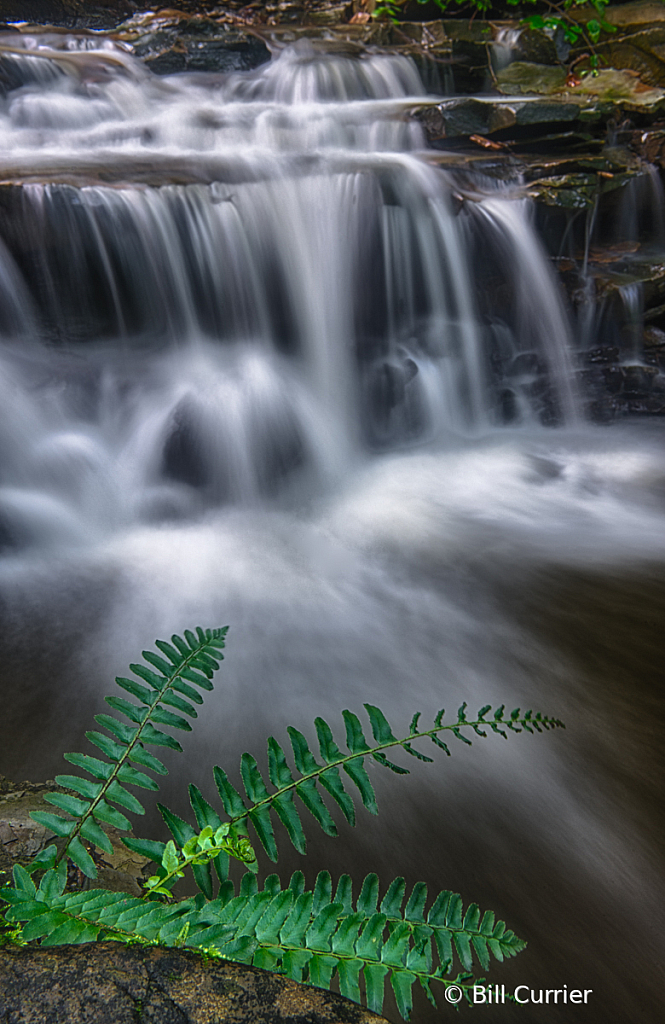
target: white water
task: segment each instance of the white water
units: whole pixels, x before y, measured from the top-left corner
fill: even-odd
[[[415,69],[404,57],[339,58],[301,46],[251,75],[154,78],[117,49],[86,50],[60,36],[31,47],[28,84],[8,94],[0,109],[1,171],[22,187],[8,193],[0,259],[3,331],[0,419],[0,514],[6,686],[12,700],[2,726],[7,773],[35,777],[59,771],[61,749],[77,749],[110,681],[151,639],[199,623],[232,626],[222,682],[166,795],[182,810],[183,779],[207,779],[211,762],[229,763],[290,722],[306,730],[317,713],[337,722],[340,708],[372,700],[398,721],[461,702],[523,704],[569,719],[568,734],[483,746],[413,775],[419,786],[378,779],[387,816],[336,852],[314,841],[312,863],[422,877],[493,905],[531,939],[532,959],[507,976],[545,986],[598,987],[597,1021],[618,1005],[626,1015],[634,997],[635,944],[658,941],[647,924],[646,892],[659,893],[648,827],[629,829],[596,766],[615,748],[604,738],[587,750],[594,723],[611,736],[613,716],[569,654],[536,632],[519,605],[549,608],[543,594],[577,572],[616,574],[663,557],[664,461],[661,430],[583,427],[571,381],[567,316],[523,203],[421,161],[422,136],[403,112],[423,98]],[[629,925],[641,938],[597,948],[599,933]],[[648,769],[639,762],[626,783],[638,792]],[[518,1020],[567,1020],[530,1009]]]

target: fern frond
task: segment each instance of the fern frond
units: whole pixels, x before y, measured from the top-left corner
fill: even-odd
[[[207,902],[200,896],[171,904],[153,903],[100,889],[71,895],[63,894],[65,876],[61,866],[45,873],[38,890],[27,872],[15,868],[15,888],[2,895],[10,905],[5,917],[11,922],[23,922],[22,939],[41,939],[42,945],[88,942],[100,938],[143,941],[193,948],[288,975],[295,980],[329,988],[336,975],[342,994],[359,1002],[361,974],[369,1007],[378,1013],[382,1011],[386,978],[390,981],[401,1015],[407,1020],[411,1009],[413,984],[419,983],[432,1000],[431,983],[457,984],[469,991],[475,979],[468,974],[475,958],[483,970],[492,956],[499,960],[516,955],[526,945],[489,911],[482,915],[474,903],[464,912],[460,895],[446,891],[439,894],[426,913],[427,889],[423,882],[415,885],[404,908],[405,886],[403,877],[392,881],[379,904],[379,883],[376,875],[368,875],[354,904],[350,876],[340,877],[334,896],[329,872],[320,872],[313,890],[305,891],[302,873],[298,871],[284,890],[276,874],[269,877],[260,891],[254,874],[245,875],[238,896],[232,882],[225,881],[216,900]],[[456,958],[464,973],[453,979],[450,973]]]
[[[139,700],[138,704],[113,696],[106,697],[106,702],[130,722],[105,714],[95,716],[96,722],[107,732],[91,731],[85,735],[110,760],[104,761],[86,754],[66,753],[65,759],[88,773],[92,780],[72,775],[56,775],[56,783],[78,795],[55,792],[45,794],[45,800],[68,816],[37,811],[30,814],[32,818],[66,841],[57,861],[69,856],[83,873],[92,879],[97,876],[96,865],[81,840],[87,841],[107,853],[112,853],[112,847],[103,827],[105,823],[121,830],[131,830],[131,823],[118,807],[136,814],[146,813],[140,801],[125,788],[129,785],[155,791],[160,787],[151,777],[131,766],[135,764],[161,775],[167,774],[166,766],[145,747],[159,746],[181,751],[182,747],[171,735],[155,727],[159,725],[190,731],[192,727],[182,714],[196,718],[195,704],[202,704],[201,690],[213,690],[212,678],[222,657],[227,627],[211,630],[197,627],[196,634],[185,630],[185,640],[174,634],[171,643],[157,639],[156,645],[165,658],[151,651],[143,651],[144,664],[131,664],[130,669],[137,679],[116,677],[117,685]]]
[[[506,719],[503,705],[489,722],[485,716],[493,709],[484,705],[473,720],[467,720],[465,702],[453,720],[444,724],[444,711],[438,712],[432,729],[418,731],[419,714],[413,716],[407,737],[397,738],[383,712],[373,705],[365,704],[374,743],[369,743],[359,718],[349,710],[342,711],[346,733],[346,753],[337,744],[329,725],[321,718],[315,719],[320,761],[315,758],[304,735],[293,727],[288,727],[293,759],[292,767],[283,748],[273,736],[268,741],[268,780],[264,779],[254,757],[244,752],[241,761],[241,775],[246,801],[222,769],[215,766],[213,774],[228,824],[237,829],[246,829],[250,823],[269,858],[276,862],[278,855],[272,812],[280,819],[295,849],[304,855],[306,847],[305,833],[295,798],[310,812],[326,834],[336,836],[337,829],[319,787],[331,796],[351,825],[355,824],[353,788],[348,792],[348,779],[352,782],[365,808],[375,815],[378,811],[375,793],[365,766],[367,758],[396,773],[408,775],[408,769],[386,758],[385,750],[400,748],[418,760],[432,762],[415,744],[428,739],[449,755],[450,751],[439,735],[448,732],[464,743],[471,744],[470,734],[486,738],[488,729],[507,737],[507,732],[540,731],[564,726],[560,720],[529,711],[523,713],[518,708]],[[216,831],[223,823],[222,818],[207,802],[195,786],[190,786],[190,800],[199,828],[209,826]],[[181,847],[196,834],[191,826],[160,805],[160,810],[177,846]],[[212,891],[212,875],[207,864],[197,875],[198,885],[209,899]],[[144,840],[122,840],[131,850],[150,856]],[[220,881],[227,877],[227,866],[217,865]],[[163,851],[152,860],[160,863]]]

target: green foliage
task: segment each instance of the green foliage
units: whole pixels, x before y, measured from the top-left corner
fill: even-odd
[[[571,46],[580,43],[590,48],[592,69],[597,70],[598,60],[593,47],[599,42],[602,32],[614,33],[617,29],[605,19],[604,12],[610,0],[523,0],[416,0],[420,5],[434,3],[444,15],[455,16],[459,9],[470,12],[473,18],[479,13],[484,14],[492,8],[538,6],[542,11],[524,16],[521,23],[537,31],[560,31]],[[375,9],[375,17],[387,17],[399,23],[402,8],[408,0],[387,0]],[[570,12],[581,10],[589,16],[583,21],[571,17]]]
[[[365,765],[367,757],[396,774],[408,774],[408,770],[387,758],[385,751],[397,747],[420,761],[433,762],[416,744],[428,739],[449,756],[451,751],[440,735],[449,732],[455,739],[470,745],[469,735],[485,737],[488,729],[506,738],[508,730],[513,732],[549,730],[563,724],[557,720],[517,709],[507,717],[502,705],[488,721],[491,706],[482,707],[474,720],[467,721],[465,703],[451,722],[444,723],[444,709],[437,714],[432,728],[422,731],[418,727],[420,715],[414,715],[408,735],[398,739],[382,711],[373,705],[365,704],[374,743],[370,746],[358,716],[347,710],[343,711],[346,735],[346,752],[341,751],[328,724],[321,717],[315,720],[320,760],[316,760],[304,735],[292,727],[288,728],[294,765],[293,771],[284,750],[273,736],[268,739],[268,780],[264,779],[254,757],[244,752],[241,761],[241,775],[247,800],[232,785],[223,769],[215,766],[213,774],[228,826],[234,836],[245,836],[250,824],[269,858],[276,863],[278,855],[272,812],[280,819],[293,846],[301,855],[306,853],[306,837],[296,800],[308,811],[327,835],[336,836],[338,830],[318,787],[328,792],[351,825],[355,824],[354,792],[369,813],[378,814],[376,796]],[[174,861],[172,871],[164,863],[165,845],[125,838],[125,846],[157,863],[163,888],[173,884],[183,865]],[[198,828],[210,828],[210,843],[224,826],[220,816],[195,786],[190,786],[190,800]],[[175,843],[184,852],[197,835],[196,829],[162,805],[158,805]],[[209,863],[201,863],[195,879],[206,898],[211,898],[213,881]],[[227,877],[228,861],[216,862],[217,872],[221,881]],[[210,860],[215,856],[216,848],[212,847],[205,856]]]
[[[155,780],[130,764],[164,775],[167,769],[145,746],[181,747],[155,725],[190,730],[189,722],[167,709],[174,708],[193,719],[219,665],[226,629],[201,630],[155,644],[167,660],[151,651],[142,652],[146,663],[129,666],[137,679],[118,677],[116,683],[141,703],[110,696],[105,701],[131,723],[109,715],[95,716],[107,733],[89,732],[86,737],[109,759],[104,761],[84,754],[65,754],[66,759],[93,777],[57,776],[58,783],[78,796],[52,792],[46,798],[65,815],[34,812],[33,817],[66,842],[48,846],[26,867],[14,866],[13,885],[0,887],[0,900],[8,906],[0,920],[0,941],[54,945],[109,939],[187,947],[272,970],[326,989],[336,977],[342,994],[360,1002],[362,985],[369,1008],[381,1012],[388,978],[401,1015],[408,1020],[414,984],[419,983],[434,1004],[431,983],[460,986],[466,994],[477,980],[471,972],[520,953],[526,943],[474,903],[463,909],[461,896],[446,890],[438,894],[427,910],[427,887],[416,883],[406,901],[405,879],[394,878],[379,903],[379,878],[368,874],[355,901],[351,877],[342,874],[334,892],[329,872],[319,872],[313,890],[306,890],[304,875],[298,870],[284,889],[277,875],[270,875],[259,889],[257,856],[249,836],[250,826],[271,861],[278,857],[273,815],[281,821],[294,848],[304,855],[307,841],[300,813],[304,807],[328,836],[338,833],[323,792],[331,798],[351,825],[356,823],[356,799],[371,813],[377,814],[376,796],[365,765],[367,758],[398,775],[409,774],[405,767],[388,758],[385,752],[397,747],[416,760],[432,763],[421,744],[427,741],[450,756],[443,734],[470,746],[472,736],[542,731],[564,726],[561,721],[528,711],[483,708],[470,720],[464,703],[449,722],[442,708],[429,729],[419,730],[420,713],[413,715],[407,735],[399,738],[380,708],[365,703],[371,737],[356,714],[344,710],[345,751],[323,718],[315,719],[318,754],[314,755],[304,734],[289,726],[290,757],[274,737],[269,738],[267,779],[250,753],[241,756],[242,795],[220,766],[212,770],[221,805],[218,813],[194,785],[188,789],[196,827],[158,804],[171,837],[168,842],[125,837],[124,844],[156,865],[141,899],[100,889],[67,893],[67,857],[89,877],[95,877],[94,849],[113,852],[104,825],[129,830],[130,822],[118,808],[141,815],[145,810],[126,785],[158,790]],[[176,902],[171,889],[190,867],[201,893]],[[228,876],[230,857],[246,866],[238,892]],[[216,895],[212,867],[218,879]]]
[[[140,705],[113,695],[105,698],[110,707],[128,719],[128,724],[111,715],[101,714],[94,718],[107,732],[89,731],[85,736],[109,759],[104,761],[86,754],[65,753],[65,759],[88,773],[94,781],[71,775],[57,775],[55,782],[80,796],[55,792],[46,794],[45,799],[67,815],[33,811],[32,818],[66,841],[56,860],[69,857],[87,877],[97,878],[96,867],[82,839],[110,854],[114,851],[102,825],[107,824],[122,830],[131,830],[132,824],[118,808],[140,814],[146,813],[140,801],[125,788],[129,785],[155,791],[160,787],[151,777],[131,766],[136,764],[160,775],[167,774],[166,766],[145,747],[158,746],[182,751],[180,744],[169,734],[155,728],[155,723],[191,732],[189,721],[167,709],[173,708],[193,719],[198,716],[194,706],[204,701],[199,690],[212,691],[213,685],[210,681],[218,668],[227,628],[204,631],[198,626],[196,634],[186,629],[184,638],[174,635],[171,642],[155,641],[164,658],[151,651],[142,652],[146,664],[131,664],[130,669],[137,679],[116,677],[118,686],[139,700]]]
[[[351,877],[342,874],[334,893],[330,873],[321,871],[312,890],[305,890],[303,873],[296,872],[284,890],[277,875],[269,876],[260,890],[254,874],[244,876],[238,896],[232,881],[225,881],[216,900],[207,901],[201,896],[169,904],[151,902],[99,889],[68,895],[64,891],[64,873],[49,869],[37,889],[28,873],[20,869],[15,872],[15,888],[6,893],[8,921],[23,922],[23,939],[51,946],[66,943],[82,943],[102,938],[128,942],[140,937],[143,941],[205,950],[211,954],[286,974],[291,978],[327,988],[337,976],[342,994],[359,1002],[361,973],[370,1009],[381,1012],[386,978],[390,981],[401,1015],[407,1019],[412,1005],[412,987],[419,982],[432,1002],[431,982],[460,985],[467,991],[475,981],[470,973],[476,963],[485,971],[493,957],[500,961],[518,954],[526,945],[489,911],[482,915],[476,903],[464,909],[460,895],[441,891],[426,911],[427,889],[423,883],[416,883],[405,905],[406,887],[403,878],[395,878],[379,903],[379,878],[374,874],[367,875],[354,902]],[[462,970],[455,978],[449,974],[454,963]]]

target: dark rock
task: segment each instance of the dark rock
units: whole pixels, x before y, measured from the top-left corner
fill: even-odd
[[[4,993],[0,1016],[4,1024],[124,1024],[373,1024],[387,1024],[385,1019],[336,994],[302,984],[270,972],[224,960],[207,958],[190,951],[102,942],[75,946],[0,948],[0,992]]]
[[[91,28],[100,29],[112,27],[134,13],[142,5],[134,0],[0,0],[0,21],[11,22],[30,21],[35,24],[45,24],[75,28]]]
[[[647,326],[644,331],[643,340],[645,362],[651,365],[659,367],[661,370],[665,370],[665,331],[653,326]]]

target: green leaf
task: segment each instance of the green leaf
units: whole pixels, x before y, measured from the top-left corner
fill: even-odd
[[[50,830],[60,837],[68,837],[76,825],[75,821],[67,821],[59,816],[45,812],[36,811],[30,813],[30,817]]]
[[[277,893],[272,900],[255,929],[256,938],[259,942],[274,945],[278,945],[280,932],[291,912],[294,900],[294,894],[288,890]]]
[[[140,707],[122,698],[114,696],[106,696],[104,699],[109,706],[123,714],[138,725],[142,724],[149,712],[149,708]]]
[[[345,709],[342,713],[346,727],[346,740],[348,749],[352,753],[363,753],[370,750],[363,733],[360,721],[355,714]]]
[[[28,872],[31,874],[37,870],[47,870],[55,866],[57,854],[57,848],[54,843],[41,851],[35,856],[27,867]]]
[[[145,815],[145,810],[139,801],[116,781],[114,781],[109,786],[106,792],[107,799],[112,801],[123,807],[131,812],[141,815]]]
[[[378,808],[374,791],[364,766],[362,757],[358,757],[346,762],[343,767],[345,772],[348,774],[359,790],[363,804],[372,814],[378,814]]]
[[[120,768],[117,774],[117,779],[121,782],[127,785],[132,785],[153,791],[158,791],[159,787],[157,783],[149,777],[128,765],[124,764]]]
[[[313,892],[304,892],[297,896],[294,906],[280,933],[280,940],[283,945],[299,947],[303,946],[305,933],[309,925],[313,898]]]
[[[154,667],[167,679],[172,675],[173,669],[177,667],[165,661],[153,652],[149,651],[142,651],[142,655],[143,659]],[[182,663],[182,657],[179,663]]]
[[[405,881],[403,877],[396,877],[390,885],[381,903],[381,910],[388,918],[399,918],[401,915],[401,909],[405,894]]]
[[[394,992],[398,1010],[401,1016],[408,1021],[412,1008],[412,987],[416,980],[416,976],[404,970],[393,970],[390,977],[391,985]]]
[[[174,714],[161,707],[157,707],[151,714],[151,721],[184,731],[193,731],[190,723],[180,716]],[[141,737],[146,738],[146,730],[144,730]],[[147,742],[155,742],[154,739],[151,741],[146,739]],[[162,743],[162,745],[171,745],[167,744]]]
[[[39,893],[47,903],[62,895],[67,881],[67,868],[66,863],[63,859],[57,868],[52,868],[45,872],[41,880],[39,887]]]
[[[427,888],[426,884],[422,882],[418,882],[414,886],[406,908],[404,914],[404,918],[409,921],[416,922],[424,922],[424,908],[427,896]]]
[[[195,703],[199,705],[203,703],[203,698],[198,691],[194,689],[182,680],[179,678],[172,682],[172,688],[187,697]]]
[[[12,871],[15,888],[24,892],[33,897],[36,895],[36,887],[27,870],[19,864],[14,864]]]
[[[381,959],[383,963],[391,967],[403,968],[404,962],[409,946],[409,942],[411,931],[407,922],[398,922],[394,926],[388,939],[383,945],[381,953]]]
[[[179,673],[179,677],[194,683],[201,688],[207,691],[211,691],[213,689],[213,685],[205,675],[190,668],[184,668]]]
[[[378,963],[374,964],[366,964],[363,971],[365,983],[366,997],[368,1008],[375,1013],[380,1014],[383,1009],[385,977],[389,969],[383,964]]]
[[[337,767],[332,767],[323,771],[319,777],[321,784],[331,795],[341,809],[345,817],[350,824],[354,827],[356,821],[355,814],[355,810],[353,802],[345,790]]]
[[[72,919],[64,922],[52,932],[41,940],[41,946],[56,946],[66,944],[80,944],[95,941],[101,929],[98,926]]]
[[[273,785],[278,789],[284,788],[293,784],[294,779],[286,759],[284,750],[274,738],[270,737],[268,741],[269,777]]]
[[[331,764],[341,759],[342,755],[340,750],[334,740],[332,732],[328,724],[322,718],[318,717],[315,720],[315,724],[321,755],[326,763]]]
[[[301,982],[303,978],[303,973],[305,968],[313,956],[311,951],[303,949],[293,949],[284,951],[282,962],[282,973],[296,981]]]
[[[90,802],[86,801],[80,800],[67,794],[63,794],[55,792],[44,793],[44,800],[71,815],[75,817],[83,815],[91,806]]]
[[[353,914],[353,903],[352,880],[348,874],[342,874],[339,879],[334,899],[334,902],[343,904],[343,914]]]
[[[92,814],[98,820],[106,823],[120,830],[132,830],[131,822],[119,811],[101,799],[93,809]]]
[[[81,836],[88,841],[94,844],[109,855],[113,854],[113,847],[105,832],[89,817],[81,826],[80,831]]]
[[[77,836],[67,845],[67,855],[87,878],[97,878],[97,870],[92,859]]]
[[[129,745],[133,740],[138,729],[137,725],[130,726],[117,720],[115,717],[104,714],[94,716],[95,721],[114,735],[122,744]]]
[[[314,954],[309,962],[308,967],[309,976],[308,979],[309,983],[319,988],[329,989],[332,975],[338,963],[337,959],[330,956]]]
[[[266,852],[269,858],[275,863],[278,858],[278,853],[276,844],[269,810],[265,806],[257,809],[253,809],[249,811],[249,817]]]
[[[364,920],[363,915],[359,913],[351,914],[342,918],[332,938],[332,950],[336,955],[348,957],[353,957],[355,952],[355,947],[358,936],[358,931]],[[341,913],[345,913],[346,909],[345,907]]]
[[[358,959],[340,961],[337,966],[339,981],[340,991],[343,996],[356,1002],[360,1002],[359,973],[363,966],[363,962]]]
[[[152,672],[151,670],[140,664],[132,663],[129,667],[132,672],[149,684],[152,689],[158,692],[162,690],[166,682],[165,678]]]
[[[108,779],[114,770],[113,766],[96,758],[85,754],[73,753],[66,753],[62,756],[69,762],[89,772],[93,777],[104,780]]]
[[[96,731],[87,731],[85,734],[86,738],[94,745],[101,749],[104,754],[116,762],[122,760],[125,756],[127,752],[127,746],[114,741],[104,734]]]
[[[122,841],[125,846],[133,852],[137,853],[149,860],[161,865],[166,843],[149,840],[122,837]]]
[[[383,934],[387,920],[386,913],[375,913],[369,917],[356,943],[356,954],[366,960],[380,960],[383,941]],[[388,968],[384,968],[381,974],[381,980],[385,977]]]
[[[356,909],[367,917],[375,914],[377,905],[379,890],[379,881],[376,873],[370,873],[365,878],[358,898],[356,904]]]
[[[50,910],[45,913],[29,921],[23,928],[22,937],[25,941],[29,941],[46,936],[61,925],[67,923],[69,919],[59,910]]]
[[[242,817],[246,812],[246,807],[238,791],[231,785],[225,772],[218,766],[213,767],[213,774],[216,785],[225,810],[228,816],[232,818]]]
[[[365,703],[364,706],[368,714],[372,731],[375,741],[379,744],[392,743],[397,741],[386,718],[378,707]],[[357,752],[354,748],[350,747],[351,752]]]
[[[116,677],[115,681],[117,685],[134,696],[146,705],[152,705],[154,698],[154,693],[150,690],[143,686],[135,680],[123,677]]]
[[[168,770],[158,758],[144,748],[140,743],[133,747],[129,755],[129,760],[162,775],[168,774]],[[122,781],[130,782],[127,773],[132,770],[129,766],[123,764],[117,777]],[[147,776],[143,775],[143,778],[147,778],[152,783],[152,787],[147,785],[143,788],[153,788],[156,790],[160,787],[151,780]],[[138,782],[135,782],[136,785],[142,785]],[[137,772],[137,776],[143,774]]]
[[[290,839],[297,852],[304,855],[306,851],[306,838],[299,815],[294,803],[293,793],[289,792],[273,798],[272,805],[286,829]]]
[[[337,828],[323,800],[316,787],[315,779],[307,779],[297,784],[296,789],[297,794],[306,807],[319,823],[326,834],[332,836],[337,836]]]
[[[428,763],[432,763],[433,759],[427,756],[407,742],[402,745],[404,750],[412,756],[421,761]]]
[[[172,737],[156,729],[148,722],[144,725],[141,735],[141,742],[157,746],[162,746],[182,752],[182,748],[178,741]]]
[[[162,804],[158,802],[157,806],[160,813],[176,843],[182,848],[188,840],[196,836],[197,834],[190,824],[175,814]]]
[[[316,917],[323,908],[331,904],[332,896],[332,880],[329,872],[324,870],[318,873],[313,893],[313,899],[312,914]]]
[[[174,635],[172,639],[174,646],[163,640],[156,640],[155,644],[169,660],[175,668],[181,665],[185,657],[189,652],[184,642],[180,641],[180,638]]]
[[[291,742],[296,766],[299,772],[305,776],[316,772],[320,767],[313,756],[310,750],[306,739],[303,734],[293,727],[289,726],[287,729]]]
[[[72,789],[91,800],[95,799],[103,789],[101,783],[95,783],[77,776],[63,775],[57,775],[54,780],[58,785],[64,788]]]
[[[195,719],[199,716],[194,707],[187,701],[183,700],[182,698],[171,692],[168,692],[163,695],[161,699],[163,703],[175,708]]]

